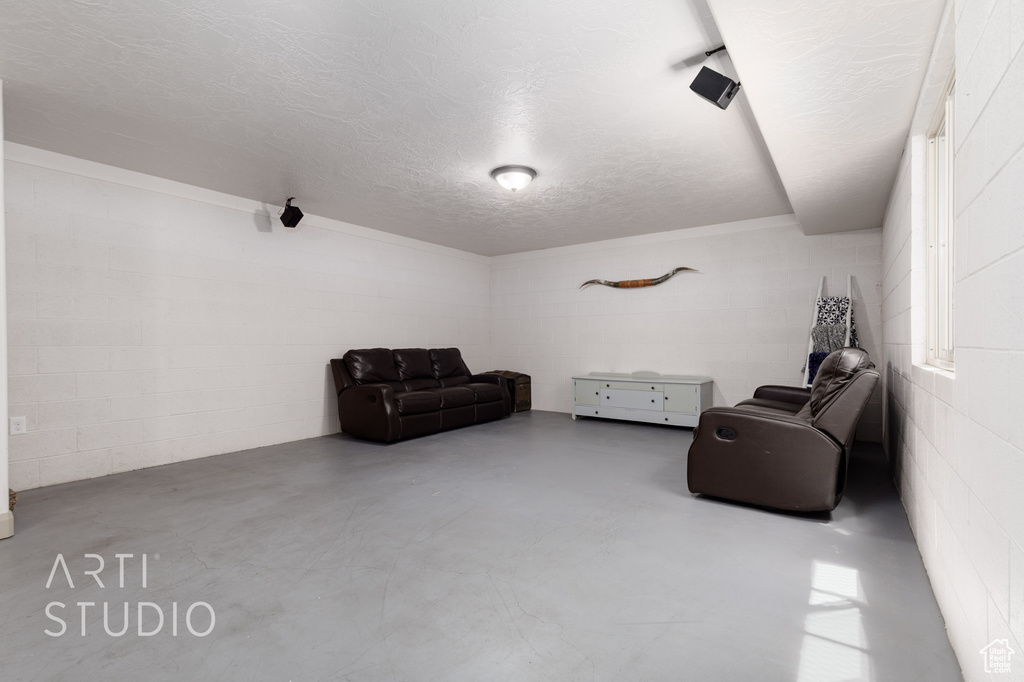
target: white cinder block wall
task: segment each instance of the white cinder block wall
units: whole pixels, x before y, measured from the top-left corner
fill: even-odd
[[[310,216],[298,231],[287,231],[252,202],[17,145],[8,145],[7,194],[10,416],[27,416],[29,433],[10,438],[12,487],[24,489],[336,432],[337,422],[333,384],[326,361],[352,347],[459,346],[472,369],[511,368],[532,374],[536,410],[569,410],[569,378],[574,372],[647,370],[710,374],[716,381],[716,403],[735,403],[763,383],[799,383],[817,280],[827,274],[831,291],[845,291],[846,274],[854,274],[857,318],[863,344],[874,355],[880,339],[880,230],[806,237],[790,216],[489,259]],[[697,267],[700,274],[683,273],[659,287],[640,290],[576,289],[584,279],[656,277],[677,265]],[[880,408],[874,404],[864,419],[862,438],[880,438]]]
[[[474,371],[487,370],[489,265],[487,258],[309,216],[294,232],[262,213],[255,203],[8,143],[6,168],[10,415],[28,417],[28,434],[10,437],[11,486],[18,490],[337,432],[336,400],[327,361],[353,347],[458,346]]]
[[[1024,191],[1024,4],[1013,0],[955,3],[956,141],[955,373],[933,371],[924,364],[925,244],[924,230],[925,130],[936,103],[934,91],[950,68],[939,49],[933,62],[932,92],[924,92],[886,219],[883,238],[883,318],[887,424],[886,443],[927,570],[967,680],[987,680],[980,650],[993,640],[1007,638],[1014,652],[1012,680],[1024,678],[1024,398]]]
[[[653,371],[664,373],[710,375],[715,381],[715,404],[732,404],[751,395],[756,386],[772,383],[795,385],[800,383],[817,285],[823,275],[828,276],[826,293],[845,295],[848,273],[854,276],[855,315],[862,344],[878,362],[881,339],[881,229],[805,237],[792,215],[775,218],[683,230],[492,258],[491,290],[492,354],[495,364],[531,374],[535,409],[571,411],[570,377],[575,373]],[[695,267],[700,273],[683,272],[659,286],[641,289],[616,289],[595,285],[579,290],[580,283],[593,278],[612,280],[654,278],[678,266]],[[860,437],[879,441],[881,434],[880,402],[873,403],[865,414]]]

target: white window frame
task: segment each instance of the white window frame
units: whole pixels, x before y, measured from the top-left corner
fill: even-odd
[[[928,364],[951,371],[954,365],[953,309],[955,205],[954,200],[954,93],[955,81],[952,74],[945,88],[928,134],[927,143],[927,192],[926,275],[927,287],[926,334],[926,356]]]

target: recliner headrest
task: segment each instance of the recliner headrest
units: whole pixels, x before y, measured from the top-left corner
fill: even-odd
[[[414,349],[397,349],[393,351],[394,361],[401,380],[433,378],[433,372],[430,355],[427,349],[416,348]]]
[[[356,384],[400,382],[391,349],[377,348],[375,349],[357,349],[346,352],[343,359],[349,372]]]
[[[816,415],[820,409],[829,403],[860,371],[875,367],[868,355],[862,348],[842,348],[831,353],[823,360],[812,384],[809,404],[811,415]]]
[[[462,358],[459,348],[447,348],[443,349],[430,349],[429,352],[434,379],[443,379],[451,377],[459,377],[463,376],[468,377],[470,373]]]

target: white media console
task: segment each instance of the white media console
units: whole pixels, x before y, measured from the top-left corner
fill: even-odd
[[[701,411],[712,405],[712,378],[704,376],[680,376],[644,372],[630,374],[592,373],[588,375],[573,377],[573,420],[580,416],[637,421],[691,427],[696,427]]]

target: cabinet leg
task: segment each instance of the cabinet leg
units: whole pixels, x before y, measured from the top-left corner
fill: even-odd
[[[572,420],[575,421],[577,420],[577,415],[573,414],[571,414]]]

